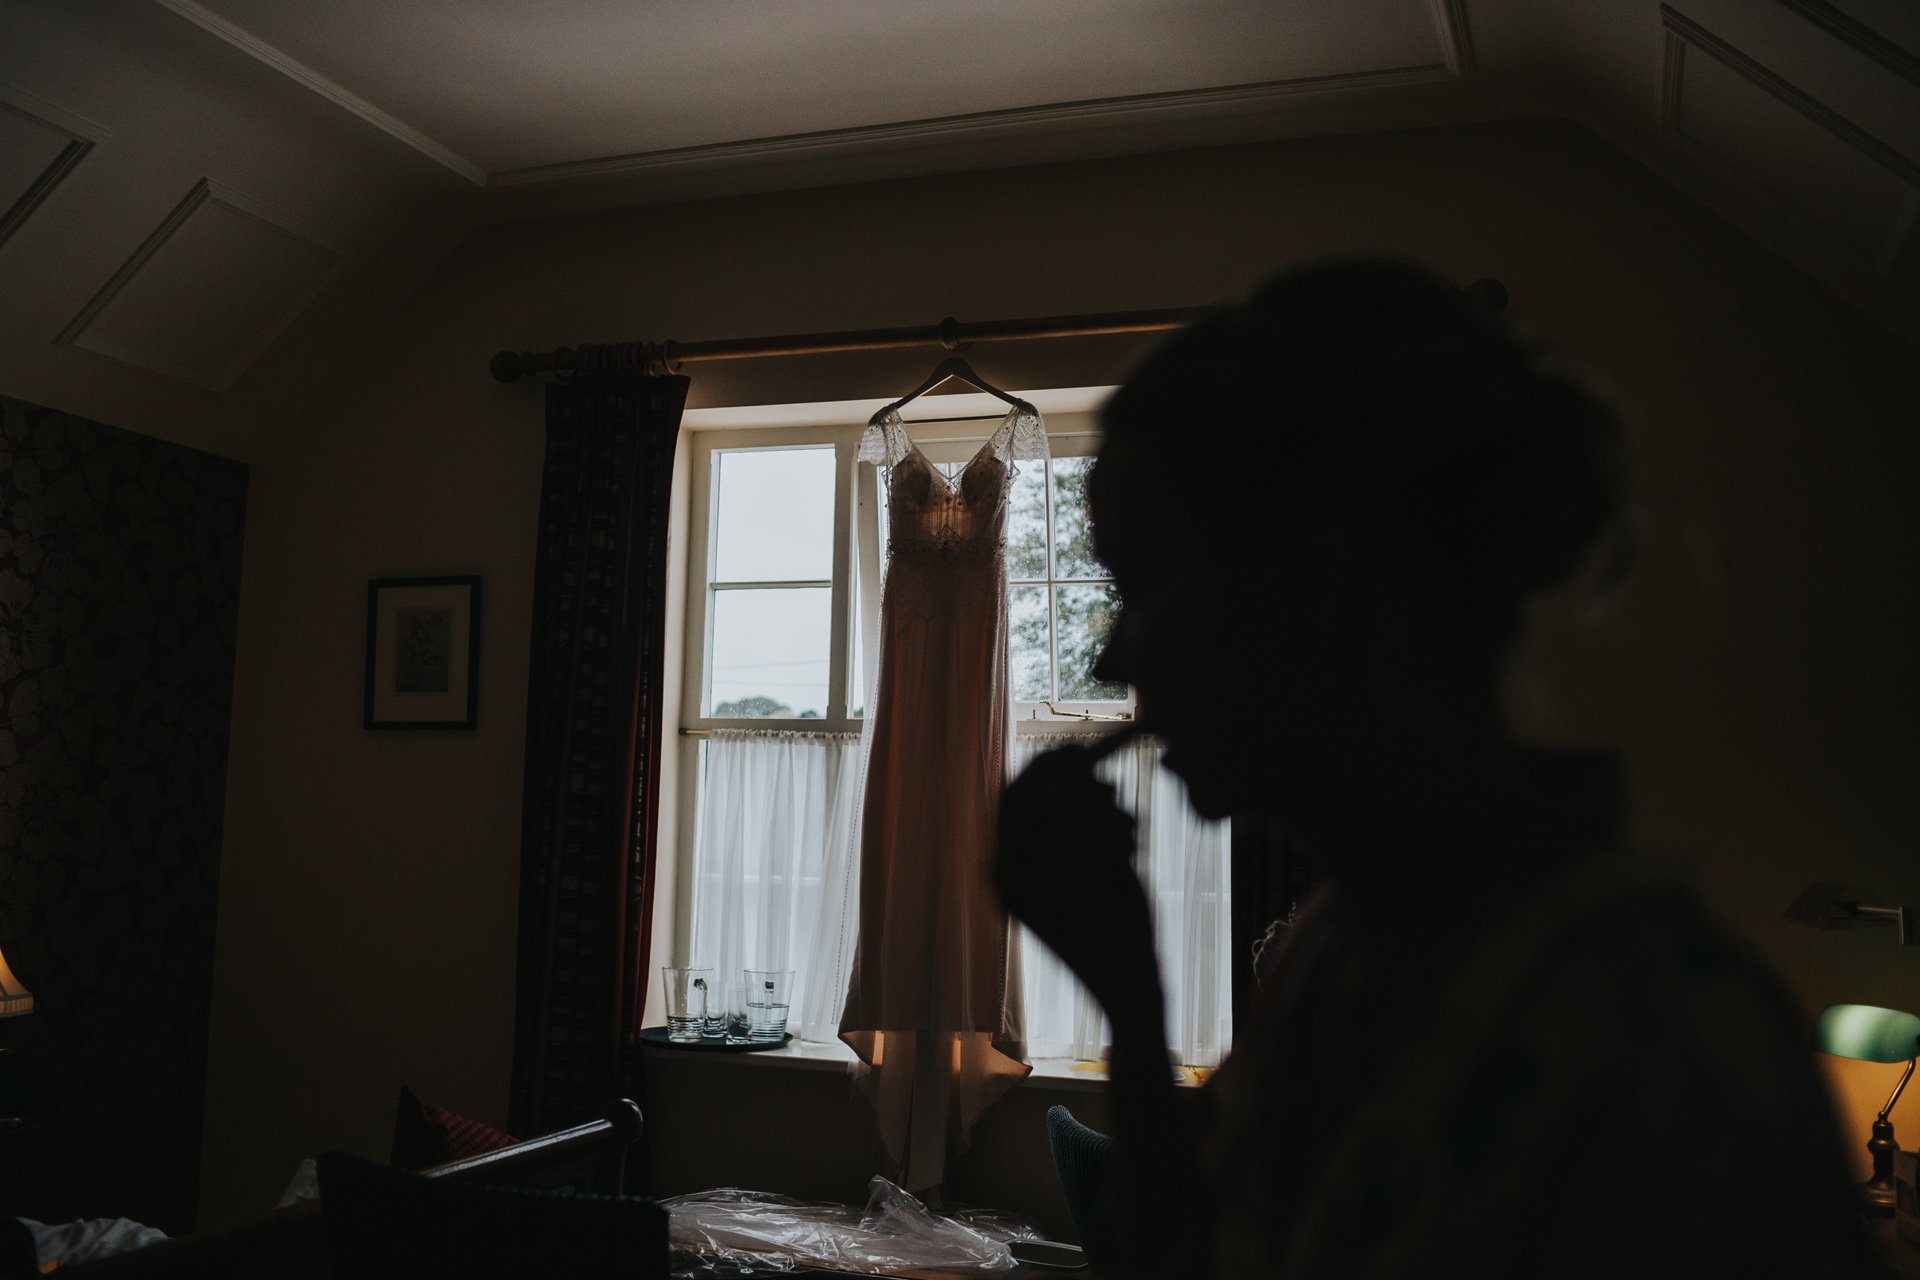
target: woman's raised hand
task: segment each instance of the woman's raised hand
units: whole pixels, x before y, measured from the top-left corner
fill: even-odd
[[[1131,862],[1135,847],[1133,820],[1118,807],[1113,788],[1094,776],[1095,750],[1067,745],[1037,756],[1009,787],[1001,800],[994,879],[1004,906],[1060,956],[1115,1019],[1134,1010],[1157,1017],[1160,995],[1148,899]]]

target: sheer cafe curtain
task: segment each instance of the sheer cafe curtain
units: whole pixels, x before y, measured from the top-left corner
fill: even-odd
[[[1121,806],[1136,818],[1139,849],[1135,864],[1149,889],[1162,979],[1166,991],[1168,1044],[1176,1061],[1191,1066],[1218,1066],[1231,1046],[1230,824],[1203,820],[1187,804],[1184,783],[1159,763],[1164,749],[1150,738],[1141,738],[1116,751],[1097,767],[1101,778],[1115,786]],[[1027,933],[1022,942],[1027,1043],[1030,1056],[1099,1059],[1108,1045],[1107,1025],[1099,1004],[1040,940]],[[1097,742],[1099,734],[1016,737],[1011,762],[1015,774],[1040,751],[1067,741]]]
[[[696,848],[692,963],[716,968],[716,986],[737,984],[743,968],[795,969],[792,1031],[802,1039],[835,1042],[844,998],[859,871],[852,858],[860,802],[858,735],[717,729],[707,745]],[[1183,783],[1159,764],[1162,749],[1150,739],[1140,739],[1116,752],[1098,767],[1138,824],[1140,871],[1150,887],[1173,1055],[1185,1065],[1217,1066],[1231,1045],[1231,975],[1228,823],[1204,822],[1186,803]],[[1106,1023],[1098,1004],[1043,944],[1029,934],[1022,943],[1027,1043],[1031,1058],[1098,1059],[1107,1047]],[[1097,735],[1016,737],[1010,758],[1014,773],[1049,745],[1097,739]]]
[[[794,969],[791,1031],[806,1038],[834,1038],[846,979],[829,954],[824,963],[815,959],[820,927],[834,928],[840,913],[831,891],[823,921],[823,885],[852,846],[858,799],[858,734],[717,729],[707,743],[695,852],[691,964],[713,967],[720,994],[741,982],[742,969]]]

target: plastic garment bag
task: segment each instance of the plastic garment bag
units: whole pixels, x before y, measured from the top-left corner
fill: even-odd
[[[719,1262],[759,1271],[814,1267],[868,1273],[930,1268],[961,1268],[1003,1273],[1016,1265],[1006,1242],[1037,1237],[1033,1227],[1012,1215],[964,1211],[951,1216],[935,1215],[921,1201],[881,1176],[869,1183],[870,1199],[863,1210],[844,1205],[807,1203],[780,1195],[727,1188],[667,1198],[661,1202],[667,1209],[675,1275],[689,1275]]]

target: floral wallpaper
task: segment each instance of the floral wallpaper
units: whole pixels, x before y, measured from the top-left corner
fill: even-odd
[[[0,1135],[0,1211],[56,1221],[81,1216],[125,1216],[176,1232],[192,1226],[197,1182],[236,619],[248,472],[244,464],[0,396],[0,949],[37,1002],[33,1014],[0,1021],[0,1045],[28,1058],[35,1076],[32,1130]]]

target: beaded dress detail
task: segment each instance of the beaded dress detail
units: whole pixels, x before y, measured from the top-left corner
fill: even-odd
[[[1049,456],[1039,414],[1016,407],[973,459],[951,481],[909,440],[897,411],[878,416],[868,426],[858,457],[888,468],[889,562],[881,603],[878,670],[866,724],[868,742],[860,853],[859,931],[839,1037],[860,1056],[859,1085],[875,1107],[883,1140],[908,1191],[940,1184],[980,1113],[1026,1074],[1016,944],[990,883],[994,822],[1004,781],[1010,716],[1005,526],[1015,461]]]

